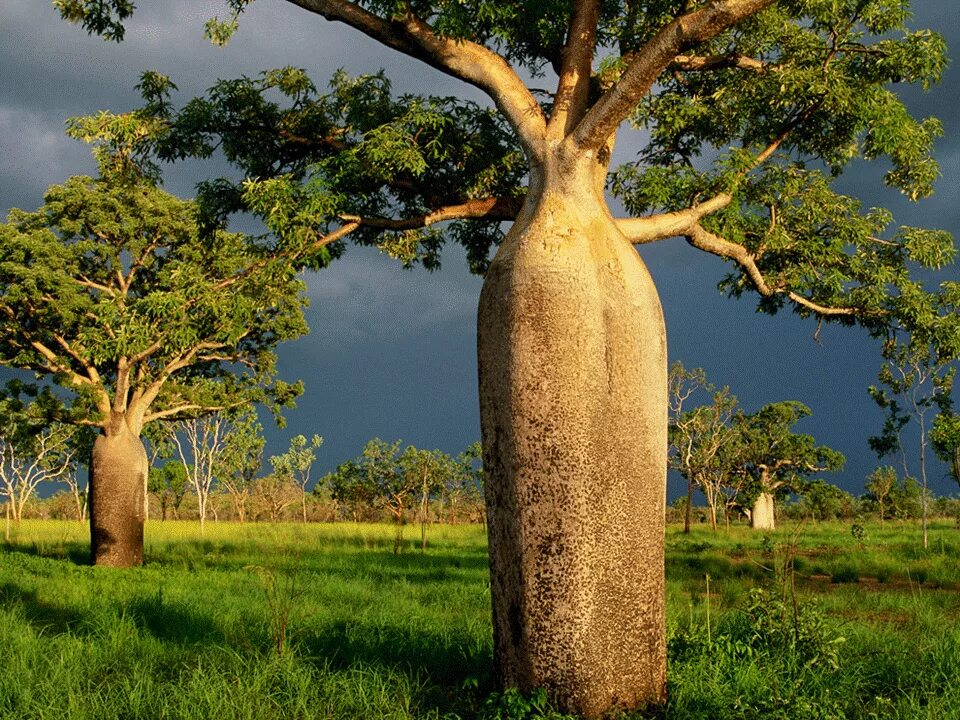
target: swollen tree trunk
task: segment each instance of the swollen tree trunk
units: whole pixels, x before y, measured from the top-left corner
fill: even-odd
[[[111,429],[98,436],[94,444],[90,469],[89,498],[91,537],[91,560],[93,564],[117,567],[139,566],[143,561],[144,515],[144,478],[148,471],[147,454],[138,434],[134,433],[124,420],[112,424]]]
[[[773,494],[768,492],[762,492],[755,501],[750,515],[751,528],[761,530],[775,530],[775,507]]]
[[[663,317],[653,282],[635,250],[617,229],[605,205],[595,169],[564,168],[559,161],[532,182],[526,206],[502,244],[483,282],[478,319],[479,378],[496,663],[499,684],[527,691],[543,686],[561,709],[594,718],[616,707],[633,708],[665,700],[664,558],[663,549],[667,447],[667,367]]]

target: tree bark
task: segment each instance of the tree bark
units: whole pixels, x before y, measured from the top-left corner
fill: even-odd
[[[755,501],[751,513],[750,519],[752,528],[760,530],[775,530],[775,506],[773,494],[768,492],[762,492]]]
[[[114,429],[98,436],[94,444],[90,469],[89,498],[91,537],[91,560],[94,565],[125,567],[141,565],[143,561],[144,516],[144,483],[148,468],[147,454],[138,434],[134,433],[124,420],[114,424]]]
[[[534,175],[525,208],[497,252],[483,284],[478,315],[478,357],[496,664],[499,684],[527,691],[543,686],[562,710],[594,719],[615,708],[632,708],[664,702],[666,676],[663,545],[667,454],[667,366],[663,318],[655,287],[639,256],[617,228],[602,197],[601,167],[588,157],[576,168],[556,157]]]

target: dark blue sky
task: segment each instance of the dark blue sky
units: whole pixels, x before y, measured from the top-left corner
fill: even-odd
[[[213,48],[201,38],[204,20],[225,11],[222,2],[186,0],[142,4],[121,45],[104,42],[60,21],[48,1],[2,0],[0,16],[0,213],[13,206],[36,208],[46,187],[73,174],[94,172],[87,148],[63,136],[63,119],[104,109],[125,110],[138,104],[134,87],[141,71],[151,68],[172,76],[185,99],[202,92],[216,80],[290,64],[306,68],[319,86],[340,66],[354,75],[386,68],[396,91],[465,95],[481,101],[478,92],[384,48],[343,26],[335,26],[279,0],[258,0],[242,19],[239,31],[227,49]],[[357,454],[367,439],[378,436],[455,453],[479,437],[475,349],[475,311],[481,280],[468,274],[458,248],[448,250],[441,272],[405,271],[375,250],[350,247],[346,256],[324,272],[308,276],[310,336],[280,348],[280,370],[287,378],[304,378],[307,389],[283,430],[268,428],[268,455],[282,451],[291,435],[320,433],[326,441],[317,461],[321,472]],[[786,314],[774,317],[755,314],[752,300],[729,301],[715,290],[725,264],[674,239],[641,251],[658,285],[666,317],[671,358],[705,368],[713,383],[729,386],[749,411],[776,400],[793,399],[809,404],[814,414],[799,427],[847,455],[847,468],[829,479],[856,493],[877,463],[865,440],[879,429],[883,418],[866,394],[880,362],[878,346],[860,330],[826,327],[814,342],[815,323]],[[910,89],[909,102],[919,115],[937,114],[947,130],[937,149],[943,175],[934,198],[915,206],[882,186],[883,166],[862,164],[848,174],[845,187],[865,204],[892,207],[900,224],[939,227],[960,235],[960,73],[951,65],[943,84],[926,95]],[[915,27],[931,27],[945,35],[951,47],[960,48],[960,25],[954,0],[917,0]],[[189,197],[198,178],[221,174],[225,168],[199,162],[169,168],[167,188]],[[931,485],[939,494],[958,490],[938,463],[931,472]],[[624,137],[617,147],[624,159],[637,145]],[[956,267],[941,279],[960,277]],[[671,496],[680,485],[671,479]]]

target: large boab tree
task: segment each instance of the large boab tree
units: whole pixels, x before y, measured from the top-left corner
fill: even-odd
[[[285,253],[247,236],[219,231],[200,241],[195,204],[170,196],[128,166],[123,173],[109,167],[101,178],[75,177],[48,189],[43,207],[35,212],[11,210],[6,224],[0,225],[0,363],[34,372],[43,381],[61,385],[63,403],[51,411],[57,421],[95,427],[99,432],[92,447],[90,487],[91,555],[94,564],[126,567],[143,563],[144,495],[149,462],[140,436],[145,424],[197,415],[260,401],[277,410],[294,399],[301,388],[274,379],[274,348],[281,340],[305,333],[303,285],[292,268],[301,249]]]
[[[663,551],[667,416],[665,331],[655,287],[633,246],[678,237],[729,262],[728,292],[756,291],[763,311],[783,309],[879,331],[909,313],[907,260],[936,266],[953,256],[952,240],[943,233],[889,228],[890,214],[861,206],[833,189],[833,180],[853,158],[889,156],[887,181],[914,199],[929,194],[938,169],[928,155],[939,124],[913,120],[888,85],[936,82],[945,64],[943,43],[935,33],[907,31],[908,4],[900,0],[514,1],[289,0],[305,10],[344,25],[487,93],[495,112],[455,98],[389,97],[384,78],[335,79],[333,93],[321,97],[302,73],[288,68],[221,84],[175,112],[167,95],[171,83],[153,73],[143,79],[148,108],[167,128],[152,149],[169,159],[221,150],[251,178],[243,187],[220,179],[204,186],[204,198],[224,212],[244,208],[258,212],[280,235],[294,227],[355,227],[353,236],[411,260],[433,261],[444,236],[462,242],[475,269],[487,271],[478,316],[480,398],[489,529],[496,661],[500,683],[528,689],[543,685],[561,707],[595,718],[611,708],[661,702],[665,694]],[[63,16],[109,37],[120,38],[131,3],[57,0]],[[627,121],[644,131],[636,161],[610,172],[614,140]],[[249,0],[228,0],[236,15],[207,25],[212,39],[224,42]],[[555,78],[550,93],[530,87],[518,71]],[[607,203],[610,189],[635,217],[618,220]]]

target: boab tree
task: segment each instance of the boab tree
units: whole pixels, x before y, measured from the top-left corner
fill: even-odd
[[[147,423],[198,415],[215,409],[262,401],[276,409],[294,399],[300,387],[274,380],[274,348],[282,340],[304,334],[303,286],[293,269],[316,238],[294,250],[277,248],[264,240],[222,231],[198,238],[195,206],[159,189],[126,159],[101,152],[101,178],[76,177],[48,189],[43,206],[34,213],[14,209],[0,229],[0,363],[32,371],[70,391],[59,421],[96,427],[99,433],[92,447],[90,494],[91,553],[94,564],[129,566],[142,563],[147,456],[140,435]]]
[[[388,98],[382,81],[339,82],[332,97],[319,97],[301,72],[287,70],[221,84],[207,97],[174,112],[158,75],[145,82],[149,107],[169,129],[161,154],[172,157],[210,153],[217,146],[253,178],[244,188],[220,180],[207,185],[209,198],[261,213],[275,229],[353,227],[358,239],[383,243],[405,257],[432,259],[443,236],[463,242],[476,268],[487,270],[478,315],[480,395],[498,681],[526,689],[544,685],[560,706],[590,716],[663,699],[666,688],[662,552],[667,434],[665,334],[656,288],[632,246],[677,237],[732,264],[725,285],[733,295],[756,290],[763,312],[784,309],[877,330],[904,313],[899,287],[908,259],[935,266],[950,254],[953,242],[943,234],[914,229],[889,230],[890,213],[862,208],[833,188],[833,180],[854,158],[890,158],[886,180],[914,199],[929,194],[938,169],[928,155],[939,124],[914,120],[888,86],[902,81],[930,85],[945,66],[943,42],[934,33],[907,31],[908,5],[904,0],[514,1],[289,0],[308,11],[353,29],[487,93],[496,112],[453,98]],[[134,6],[126,0],[56,0],[64,17],[117,39]],[[610,173],[613,142],[625,122],[648,131],[636,161]],[[251,0],[227,0],[236,14],[207,26],[212,39],[224,41]],[[635,217],[616,220],[604,194],[609,186]],[[552,93],[527,85],[518,69],[525,70],[539,87],[555,77]],[[276,101],[276,89],[290,97],[284,107]],[[500,244],[487,268],[487,249]]]
[[[798,401],[783,401],[766,405],[754,414],[739,414],[732,423],[738,436],[738,466],[750,477],[750,493],[754,498],[750,512],[751,528],[766,530],[775,530],[775,494],[801,491],[806,478],[817,472],[842,470],[845,459],[842,454],[826,446],[817,446],[812,435],[794,433],[792,427],[801,419],[811,414],[810,409]]]

